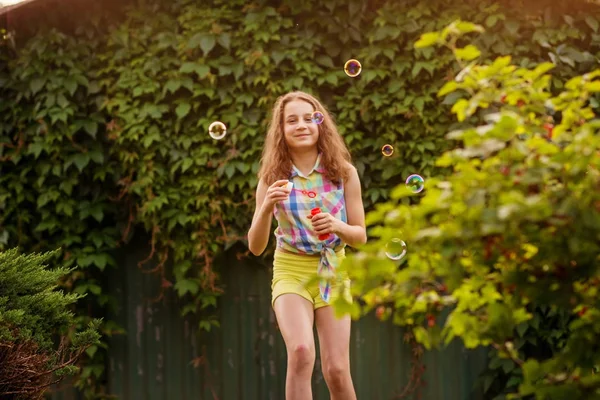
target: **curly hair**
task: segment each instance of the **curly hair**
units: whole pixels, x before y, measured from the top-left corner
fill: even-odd
[[[347,180],[350,171],[347,165],[351,163],[351,155],[332,118],[327,109],[313,96],[301,91],[293,91],[278,98],[273,108],[264,146],[258,176],[268,186],[277,180],[289,178],[292,168],[292,158],[284,136],[284,108],[290,101],[299,100],[307,102],[313,107],[313,111],[320,111],[324,116],[324,121],[318,126],[319,132],[319,138],[317,144],[318,150],[321,154],[321,164],[325,170],[325,177],[338,185],[341,180]]]

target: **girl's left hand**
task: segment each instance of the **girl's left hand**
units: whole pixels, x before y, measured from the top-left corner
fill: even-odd
[[[330,233],[335,234],[338,232],[340,220],[339,220],[328,213],[319,213],[315,215],[308,215],[308,217],[311,221],[316,234],[319,235]]]

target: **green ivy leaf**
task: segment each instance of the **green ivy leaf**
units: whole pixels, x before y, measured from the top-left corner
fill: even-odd
[[[444,105],[451,105],[455,104],[456,101],[464,95],[459,92],[454,92],[452,93],[451,93],[447,96],[444,99],[442,103]]]
[[[278,51],[276,50],[271,52],[271,57],[277,66],[286,56],[286,53],[282,51]]]
[[[494,14],[493,14],[491,15],[490,15],[486,18],[485,23],[486,26],[491,28],[491,27],[495,26],[498,20],[498,16]]]
[[[29,86],[32,93],[33,94],[35,94],[41,90],[44,86],[46,82],[46,78],[35,78],[30,81],[30,82]]]
[[[176,111],[177,116],[179,120],[183,119],[184,117],[188,115],[191,109],[191,105],[188,103],[182,103],[177,106]]]
[[[487,393],[489,389],[493,382],[494,382],[495,378],[493,375],[486,375],[483,381],[483,387],[484,393]]]
[[[388,93],[390,94],[394,94],[396,93],[405,86],[405,83],[402,81],[398,79],[394,79],[396,80],[392,80],[387,87]]]
[[[102,206],[101,204],[96,204],[91,207],[90,206],[89,212],[92,217],[98,222],[102,222],[104,215],[103,211]]]
[[[98,128],[98,124],[93,121],[87,120],[83,122],[83,127],[86,132],[93,138],[95,139],[96,137],[97,132]]]
[[[373,70],[369,70],[365,72],[363,72],[365,81],[368,83],[372,81],[377,78],[377,72]]]
[[[210,70],[210,66],[203,64],[199,64],[195,62],[185,62],[180,68],[180,72],[184,73],[188,73],[195,72],[200,79],[204,78],[205,77],[209,74]]]
[[[75,93],[77,89],[77,83],[74,79],[68,78],[64,80],[65,81],[62,83],[72,97]]]
[[[55,95],[51,93],[47,93],[46,96],[45,108],[50,108],[56,104],[56,97]]]
[[[45,148],[45,143],[43,142],[34,142],[30,144],[28,149],[28,153],[34,155],[35,159],[38,159],[40,154]]]
[[[180,80],[172,79],[168,81],[164,88],[164,90],[170,92],[170,93],[174,93],[181,87],[182,83]]]
[[[182,64],[179,70],[180,72],[185,73],[190,73],[195,71],[198,65],[196,62],[186,62]]]
[[[232,178],[235,172],[235,166],[232,164],[227,164],[224,169],[226,175],[229,179]]]
[[[213,49],[216,43],[215,37],[211,35],[206,35],[201,38],[200,43],[200,47],[202,50],[205,56]]]
[[[60,107],[64,109],[64,108],[68,107],[70,103],[65,96],[61,93],[59,93],[56,98],[57,102],[57,103]]]
[[[585,17],[585,21],[590,28],[595,32],[597,32],[599,27],[599,23],[597,19],[594,17],[589,15]]]
[[[245,174],[250,170],[250,164],[240,162],[236,164],[237,169],[242,173]]]
[[[185,305],[181,308],[180,315],[184,317],[185,316],[188,314],[191,314],[196,313],[197,309],[197,307],[195,303],[189,303]]]
[[[222,34],[218,36],[218,42],[221,46],[227,50],[231,49],[230,48],[231,42],[231,38],[229,33],[222,33]]]
[[[322,54],[316,57],[316,62],[319,64],[329,68],[335,68],[335,66],[332,59],[327,55]]]
[[[192,166],[194,162],[194,160],[190,158],[185,158],[182,163],[181,170],[182,173],[189,169]]]
[[[86,153],[77,153],[72,157],[73,161],[79,170],[80,172],[89,164],[90,160],[90,156]]]
[[[115,265],[115,260],[109,255],[105,253],[91,253],[93,254],[88,254],[77,257],[77,262],[78,266],[83,267],[95,266],[102,271],[106,268],[107,265]]]
[[[104,162],[104,153],[103,153],[101,148],[98,147],[88,152],[90,159],[94,161],[95,163],[99,164],[103,164]]]
[[[189,293],[192,295],[196,295],[199,290],[199,286],[197,282],[192,280],[186,279],[181,279],[176,282],[174,286],[178,293],[179,297],[183,297],[185,294]]]

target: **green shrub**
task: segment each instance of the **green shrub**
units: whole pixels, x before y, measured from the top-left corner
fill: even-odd
[[[41,254],[20,255],[17,249],[0,252],[0,397],[4,399],[40,399],[49,386],[78,371],[75,365],[82,353],[91,346],[99,344],[99,335],[97,331],[100,321],[94,321],[83,331],[73,332],[72,341],[67,340],[69,331],[73,331],[74,315],[69,309],[82,296],[74,294],[65,294],[57,288],[59,279],[70,271],[63,267],[50,269],[44,264],[57,255],[57,251]]]
[[[477,47],[464,41],[463,35],[473,31],[482,32],[482,26],[458,21],[439,31],[424,34],[416,44],[417,49],[439,44],[448,47],[459,62],[460,72],[439,91],[438,96],[457,94],[452,110],[461,126],[446,135],[458,145],[440,156],[436,165],[452,170],[447,176],[426,177],[426,189],[416,205],[402,205],[400,199],[414,195],[403,185],[392,190],[392,201],[378,205],[367,217],[372,234],[380,240],[365,246],[366,252],[352,258],[355,289],[367,304],[362,311],[357,303],[351,310],[356,315],[381,306],[380,316],[393,315],[394,321],[411,328],[417,340],[429,348],[445,344],[458,337],[467,347],[492,346],[500,357],[492,359],[491,368],[505,367],[504,372],[519,371],[507,385],[522,396],[533,395],[537,399],[600,399],[600,376],[594,374],[594,366],[600,365],[600,178],[600,121],[593,112],[595,97],[600,90],[600,69],[569,79],[557,95],[550,91],[552,63],[541,63],[531,68],[513,66],[511,56],[499,57],[487,64],[475,61],[481,53]],[[527,348],[523,336],[529,324],[537,329],[542,325],[540,318],[561,318],[564,329],[547,338],[548,349],[540,355]],[[407,243],[409,255],[398,264],[385,256],[385,244],[396,236]]]

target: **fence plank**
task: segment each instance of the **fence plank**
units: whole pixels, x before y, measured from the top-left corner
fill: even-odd
[[[130,245],[122,257],[111,288],[120,306],[113,318],[125,327],[127,334],[110,339],[109,376],[109,390],[121,399],[150,400],[225,400],[284,399],[286,352],[270,303],[271,268],[254,260],[238,261],[232,253],[216,261],[227,291],[219,301],[218,313],[222,328],[198,334],[197,321],[190,317],[182,318],[179,313],[181,303],[172,293],[159,303],[150,302],[158,294],[157,277],[142,273],[136,263],[147,255],[144,242]],[[407,384],[411,368],[411,349],[403,337],[405,331],[389,322],[378,321],[372,314],[352,323],[351,352],[352,375],[359,400],[393,400]],[[483,395],[473,388],[478,376],[486,364],[487,350],[467,351],[458,343],[452,343],[447,349],[424,353],[426,386],[405,399],[466,400],[483,400]],[[312,381],[315,400],[329,399],[318,359]],[[71,398],[54,396],[52,400],[66,400]],[[194,359],[201,360],[196,368],[193,364]],[[151,261],[145,268],[152,269],[154,265]]]

